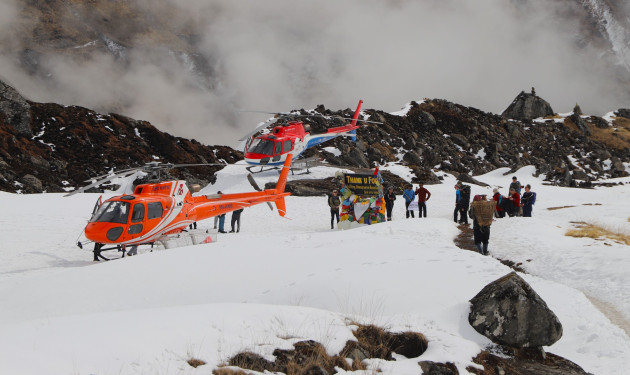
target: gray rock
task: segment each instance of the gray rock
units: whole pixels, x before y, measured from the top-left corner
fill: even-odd
[[[472,327],[478,332],[498,344],[519,348],[546,346],[551,345],[561,338],[563,330],[560,322],[555,314],[549,309],[547,305],[528,283],[514,272],[513,272],[487,285],[477,295],[471,299],[471,309],[468,319]]]
[[[419,122],[423,125],[427,126],[428,127],[434,127],[436,126],[436,122],[435,117],[431,114],[427,112],[423,111],[420,111],[418,115]]]
[[[615,112],[616,115],[622,117],[629,119],[630,119],[630,109],[624,109],[622,108]]]
[[[409,151],[411,152],[407,152],[403,157],[403,160],[408,163],[412,165],[418,165],[418,166],[422,165],[422,161],[420,157],[416,152],[412,151]]]
[[[370,168],[370,164],[368,160],[362,152],[357,148],[353,148],[349,153],[347,159],[352,162],[352,165],[365,168]]]
[[[571,114],[570,118],[574,124],[578,127],[578,129],[586,135],[591,135],[590,128],[589,130],[588,126],[582,117],[576,114]]]
[[[6,122],[14,127],[20,135],[33,136],[30,127],[31,118],[30,115],[30,104],[12,87],[1,81],[0,82],[0,112],[4,113],[6,117]]]
[[[574,169],[573,172],[572,178],[575,180],[588,180],[589,178],[587,174],[581,169]]]
[[[26,187],[29,187],[31,191],[38,192],[42,192],[43,188],[42,182],[36,177],[30,174],[26,174],[26,175],[22,177],[22,181]]]
[[[600,117],[596,116],[590,116],[588,120],[598,128],[603,129],[609,128],[611,125],[607,121]]]
[[[440,363],[429,361],[420,361],[419,364],[422,370],[424,375],[458,375],[459,373],[456,366],[452,363],[448,362],[449,363]]]
[[[553,110],[548,102],[536,95],[523,92],[522,91],[501,115],[502,117],[523,120],[530,120],[541,117],[550,116],[554,114]]]
[[[451,137],[456,144],[466,149],[469,147],[469,142],[467,138],[463,135],[454,133],[455,134],[451,134]]]

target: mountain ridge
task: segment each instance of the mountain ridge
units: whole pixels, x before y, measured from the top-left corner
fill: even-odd
[[[410,101],[406,112],[394,114],[372,109],[363,110],[362,115],[384,124],[367,123],[358,129],[356,142],[340,137],[305,152],[304,157],[317,156],[330,166],[364,168],[391,163],[406,165],[414,172],[413,182],[440,183],[437,171],[449,172],[471,182],[472,175],[479,175],[498,168],[508,167],[512,171],[527,165],[535,165],[538,174],[545,174],[549,183],[564,186],[590,187],[600,179],[627,176],[630,169],[630,118],[619,116],[609,120],[594,116],[558,115],[535,119],[513,119],[438,99],[426,99],[420,102]],[[233,163],[243,159],[243,153],[226,146],[206,146],[197,141],[173,136],[158,130],[148,122],[135,120],[115,113],[104,115],[82,107],[28,101],[12,88],[0,81],[0,190],[25,193],[60,192],[80,187],[92,177],[158,160],[175,163]],[[211,183],[220,166],[209,166],[174,172],[176,176],[204,185]],[[314,132],[324,131],[335,122],[315,116],[305,119]],[[315,111],[325,115],[335,114],[347,117],[352,110],[331,111],[320,104]],[[520,93],[516,100],[526,100],[529,94]],[[328,147],[336,147],[342,155],[336,156]],[[617,112],[629,117],[630,111],[621,109]],[[310,194],[322,193],[317,189]],[[305,114],[313,113],[301,110]]]

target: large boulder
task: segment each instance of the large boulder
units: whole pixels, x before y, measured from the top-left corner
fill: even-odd
[[[528,283],[514,272],[513,272],[485,286],[476,296],[471,299],[471,310],[468,318],[469,322],[476,331],[485,336],[495,343],[517,348],[525,348],[547,346],[551,345],[561,338],[563,330],[560,322],[555,314],[549,309],[547,305]]]
[[[550,116],[555,113],[548,102],[533,93],[526,93],[522,91],[501,115],[502,117],[521,120],[530,120],[541,117]]]
[[[15,128],[20,135],[33,136],[30,126],[31,119],[30,114],[30,105],[15,89],[4,82],[0,81],[0,112],[4,114],[5,122]]]

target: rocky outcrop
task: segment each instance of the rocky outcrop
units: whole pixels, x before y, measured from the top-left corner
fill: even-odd
[[[562,337],[562,325],[556,316],[529,284],[514,272],[513,272],[487,285],[477,295],[471,299],[471,309],[468,319],[472,327],[478,332],[498,344],[516,348],[529,348],[547,346],[551,345]]]
[[[484,350],[472,360],[483,367],[483,369],[471,366],[465,369],[472,374],[481,375],[593,375],[583,370],[580,366],[567,359],[551,353],[547,353],[545,357],[536,359],[522,357],[512,349],[505,347],[497,347],[490,350]]]
[[[205,146],[196,141],[175,137],[158,130],[149,123],[114,114],[100,114],[85,108],[73,106],[63,106],[51,103],[36,103],[27,101],[8,85],[0,82],[0,190],[25,193],[62,192],[71,187],[82,187],[87,179],[113,171],[140,166],[147,162],[156,161],[176,163],[233,163],[243,158],[241,153],[225,146]],[[214,173],[223,167],[217,166],[172,170],[169,177],[185,179],[192,184],[206,185],[215,180]]]
[[[358,131],[358,142],[339,138],[326,143],[325,147],[334,146],[342,152],[340,157],[310,149],[309,155],[322,157],[327,163],[338,166],[376,164],[382,165],[394,159],[409,167],[415,175],[411,182],[439,183],[440,179],[432,172],[435,168],[457,175],[480,175],[502,167],[510,168],[510,173],[525,165],[535,165],[538,174],[545,174],[549,183],[564,186],[591,186],[592,181],[602,178],[621,177],[627,174],[624,169],[612,168],[611,157],[617,157],[623,162],[630,162],[630,140],[613,133],[613,129],[607,121],[598,117],[578,117],[576,126],[569,118],[562,121],[555,119],[533,121],[506,119],[500,116],[438,99],[426,100],[422,103],[412,102],[407,115],[399,116],[376,110],[364,110],[371,120],[382,121],[383,124],[364,123]],[[342,121],[336,122],[315,118],[308,118],[314,131],[323,131],[331,126],[343,125]],[[351,109],[333,112],[320,105],[317,110],[326,115],[352,116]]]
[[[629,119],[630,119],[630,109],[619,109],[614,113],[618,116],[623,117]]]
[[[531,120],[537,118],[549,116],[554,114],[553,110],[548,102],[538,96],[534,93],[525,93],[523,90],[500,116],[511,119],[524,120]]]
[[[0,120],[14,128],[17,134],[27,136],[32,136],[30,125],[31,120],[30,115],[30,105],[15,89],[4,82],[0,81],[0,116]],[[1,120],[3,116],[5,120]]]

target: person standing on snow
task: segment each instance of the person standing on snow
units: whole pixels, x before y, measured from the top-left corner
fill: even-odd
[[[498,218],[504,218],[505,216],[505,211],[501,208],[500,204],[502,199],[506,199],[506,198],[502,196],[497,188],[493,188],[493,199],[496,203],[496,209],[495,216]]]
[[[525,187],[525,192],[521,198],[521,203],[522,207],[523,217],[532,217],[532,209],[533,209],[532,205],[535,204],[536,197],[536,193],[531,191],[531,185],[527,184]]]
[[[341,201],[338,195],[338,190],[333,190],[331,195],[328,199],[328,204],[330,208],[331,216],[331,229],[334,229],[334,223],[335,217],[338,224],[340,220],[339,211],[339,210],[341,203]]]
[[[413,202],[415,198],[415,193],[411,184],[406,184],[406,188],[403,192],[403,196],[405,200],[406,210],[406,218],[409,218],[410,215],[413,219],[415,217],[414,215],[414,211],[411,211],[408,209],[411,202]]]
[[[511,201],[512,205],[510,206],[508,205],[509,210],[507,212],[508,216],[512,217],[517,216],[518,216],[521,205],[520,199],[520,195],[514,188],[510,188],[509,193],[509,195],[507,199]]]
[[[485,195],[475,195],[473,201],[470,205],[470,209],[468,215],[473,221],[473,234],[475,246],[482,255],[488,255],[488,245],[490,233],[490,225],[492,224],[494,213],[496,209],[496,203],[492,200],[488,201]]]
[[[225,214],[218,215],[219,220],[218,227],[219,227],[218,232],[221,233],[227,233],[224,229],[225,222],[225,218],[226,214],[224,213]],[[216,194],[222,194],[222,192],[220,191]]]
[[[468,219],[467,212],[469,207],[470,199],[470,185],[465,185],[459,180],[455,186],[456,192],[456,201],[454,215],[454,222],[462,224],[468,224]],[[460,218],[458,222],[458,212]]]
[[[515,175],[512,179],[512,181],[509,186],[509,189],[513,189],[520,195],[522,187],[520,181],[518,181],[516,176]]]
[[[240,222],[241,214],[244,209],[242,208],[232,212],[231,221],[231,229],[230,233],[234,233],[235,231],[235,223],[236,225],[236,232],[238,233],[240,230]]]
[[[385,204],[386,205],[387,221],[391,221],[392,219],[392,213],[394,202],[396,199],[396,197],[394,193],[394,188],[390,185],[387,192],[384,196]]]
[[[423,212],[424,214],[425,219],[427,215],[426,206],[426,201],[428,201],[431,196],[431,193],[423,186],[423,182],[419,182],[419,187],[415,190],[415,194],[418,196],[418,200],[419,218],[423,218]]]

